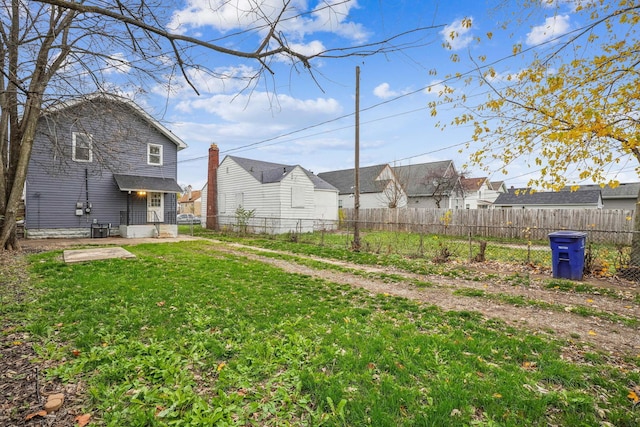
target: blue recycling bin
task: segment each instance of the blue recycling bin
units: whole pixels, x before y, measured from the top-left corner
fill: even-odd
[[[554,232],[549,234],[550,244],[552,252],[552,263],[553,277],[574,280],[582,280],[583,276],[585,256],[585,244],[587,233],[583,232],[571,231],[566,230]]]

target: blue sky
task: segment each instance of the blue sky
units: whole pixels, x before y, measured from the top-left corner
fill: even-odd
[[[459,169],[468,161],[469,150],[459,151],[470,138],[470,128],[447,127],[444,131],[436,128],[436,122],[447,122],[462,110],[444,107],[433,118],[427,103],[436,99],[447,74],[469,72],[473,67],[468,58],[486,54],[488,63],[495,61],[497,73],[513,73],[527,64],[509,59],[513,43],[522,43],[524,48],[536,46],[583,24],[574,12],[574,2],[566,1],[524,11],[517,9],[517,2],[503,1],[374,0],[340,1],[294,0],[290,3],[300,9],[318,11],[288,20],[282,34],[290,44],[304,52],[376,42],[417,28],[434,27],[409,34],[392,42],[398,49],[373,56],[333,59],[325,58],[312,61],[313,76],[300,66],[293,67],[283,58],[275,58],[269,63],[274,75],[267,73],[252,87],[246,88],[246,78],[256,73],[257,63],[228,56],[199,51],[199,61],[218,74],[234,78],[219,79],[199,72],[190,72],[191,79],[200,92],[199,96],[178,77],[169,95],[163,85],[152,89],[141,105],[190,145],[179,154],[178,182],[198,189],[206,182],[207,150],[213,141],[220,147],[222,159],[226,154],[286,164],[299,164],[315,173],[354,167],[355,67],[360,66],[360,166],[385,163],[410,164],[451,159]],[[215,39],[229,48],[255,46],[262,31],[254,29],[262,22],[251,14],[239,15],[236,8],[227,7],[218,14],[210,13],[207,5],[229,3],[222,0],[190,0],[173,12],[170,24],[175,31],[188,35]],[[508,185],[523,186],[530,177],[523,160],[510,166],[508,175],[469,168],[470,176],[487,176],[494,180],[505,180]],[[463,86],[462,82],[451,82],[449,86],[472,97],[481,97],[483,89]],[[282,0],[262,0],[265,13],[280,8]],[[499,23],[514,16],[524,19],[522,23],[501,30]],[[633,167],[619,174],[620,181],[635,181]],[[451,32],[458,33],[448,49],[443,46]],[[470,29],[460,25],[465,18],[472,21]],[[460,62],[451,62],[452,53],[460,56]]]

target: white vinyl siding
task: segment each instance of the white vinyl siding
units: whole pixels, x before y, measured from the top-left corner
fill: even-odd
[[[72,159],[77,162],[92,162],[92,152],[93,146],[92,139],[92,135],[83,133],[73,132],[72,135]]]
[[[305,208],[305,188],[297,186],[291,188],[291,208]]]
[[[263,184],[240,166],[233,159],[226,157],[220,165],[218,176],[218,191],[220,195],[226,194],[226,210],[224,214],[220,211],[220,225],[231,225],[235,223],[235,209],[239,201],[237,196],[241,191],[242,197],[242,207],[246,210],[255,210],[255,222],[260,226],[270,227],[274,224],[280,229],[271,229],[267,232],[282,232],[288,228],[295,229],[296,221],[302,219],[306,220],[306,226],[310,226],[315,215],[315,200],[313,183],[300,167],[295,168],[284,176],[281,181]],[[293,208],[295,190],[295,205],[300,207]]]

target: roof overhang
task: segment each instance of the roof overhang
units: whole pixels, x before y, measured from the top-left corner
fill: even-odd
[[[129,192],[136,191],[172,193],[181,193],[182,190],[174,178],[166,178],[142,176],[114,174],[114,178],[120,190]]]

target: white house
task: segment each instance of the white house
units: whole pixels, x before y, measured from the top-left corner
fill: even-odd
[[[404,207],[407,203],[407,198],[401,182],[398,179],[393,169],[387,164],[382,164],[368,167],[359,168],[359,177],[360,189],[359,193],[360,208]],[[318,176],[339,190],[339,208],[353,208],[355,199],[355,169],[342,170],[319,173]]]
[[[498,198],[499,194],[508,192],[503,181],[490,182],[486,177],[474,178],[463,178],[460,179],[460,184],[463,192],[455,197],[453,209],[487,209]]]
[[[286,165],[231,156],[226,156],[215,170],[217,201],[217,227],[230,227],[238,225],[238,207],[246,212],[253,211],[248,225],[255,231],[263,231],[267,233],[282,233],[291,231],[306,232],[313,231],[315,227],[331,228],[337,226],[338,214],[338,190],[309,171],[298,165]],[[202,216],[205,227],[209,227],[211,214],[206,211],[210,208],[208,201],[210,194],[208,190],[211,180],[202,188]]]

